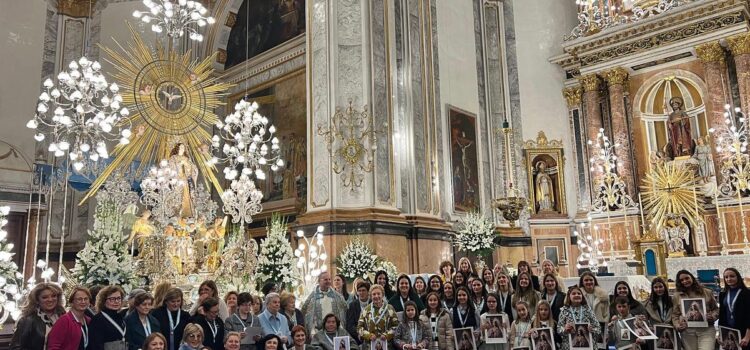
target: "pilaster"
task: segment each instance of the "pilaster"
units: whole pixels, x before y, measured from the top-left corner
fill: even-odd
[[[617,167],[618,173],[626,184],[628,194],[634,197],[636,180],[635,182],[631,141],[631,131],[629,126],[625,100],[626,96],[625,87],[627,85],[628,73],[624,68],[619,67],[604,72],[603,75],[608,86],[610,111],[612,130],[612,137],[615,144],[615,153],[617,157],[618,163]]]

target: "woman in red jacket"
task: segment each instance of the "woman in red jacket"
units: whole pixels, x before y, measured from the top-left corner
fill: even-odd
[[[82,287],[75,287],[70,295],[68,299],[68,304],[71,305],[69,312],[60,317],[51,329],[48,336],[47,347],[48,350],[71,350],[88,349],[88,341],[89,337],[88,328],[88,324],[90,320],[84,313],[89,305],[89,301],[91,297],[89,290]]]

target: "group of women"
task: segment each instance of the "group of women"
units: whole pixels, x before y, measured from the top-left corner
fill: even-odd
[[[737,269],[729,268],[723,272],[724,287],[717,303],[711,291],[704,288],[689,271],[679,271],[675,277],[676,291],[670,296],[667,282],[660,278],[652,279],[650,297],[643,303],[635,299],[627,282],[618,282],[613,291],[614,300],[599,286],[596,276],[589,272],[582,273],[577,285],[566,288],[551,261],[541,263],[542,276],[535,276],[529,264],[523,261],[518,264],[518,273],[511,277],[501,265],[476,271],[468,259],[462,258],[455,269],[451,262],[442,263],[438,273],[429,277],[400,275],[392,285],[386,271],[376,272],[374,284],[358,278],[349,292],[343,276],[333,277],[333,288],[349,302],[345,320],[333,314],[325,315],[322,329],[308,330],[291,294],[282,291],[280,311],[288,321],[289,337],[271,333],[247,337],[250,327],[258,327],[262,299],[249,293],[229,292],[221,299],[215,282],[205,281],[199,287],[199,298],[190,310],[184,309],[183,291],[166,283],[155,286],[153,294],[140,290],[131,292],[125,305],[125,292],[119,286],[107,286],[95,292],[78,286],[66,297],[68,311],[63,310],[63,293],[56,284],[40,283],[31,291],[13,335],[10,349],[71,349],[188,350],[209,349],[276,350],[280,348],[342,350],[332,340],[346,338],[351,349],[452,350],[474,349],[497,350],[536,345],[535,350],[547,350],[554,341],[556,349],[567,350],[590,335],[589,341],[622,345],[621,320],[635,316],[640,324],[672,326],[678,335],[685,350],[714,350],[716,332],[712,323],[741,330],[740,348],[747,349],[750,342],[750,293]],[[703,298],[706,306],[705,317],[711,327],[688,327],[688,318],[680,311],[681,299]],[[277,286],[272,285],[262,288],[263,295],[279,292]],[[465,330],[454,340],[454,328]],[[633,336],[632,344],[643,344]]]

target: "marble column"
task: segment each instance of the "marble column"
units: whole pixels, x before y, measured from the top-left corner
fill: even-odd
[[[745,34],[736,35],[729,38],[727,40],[729,47],[734,59],[739,88],[741,109],[746,113],[750,110],[750,34],[744,33]]]
[[[584,144],[588,145],[588,141],[596,142],[598,134],[603,127],[602,118],[599,101],[599,94],[600,78],[595,74],[589,74],[579,78],[583,91],[582,99],[584,115],[586,140],[584,140]],[[596,170],[589,171],[590,181],[590,189],[596,181],[598,174]],[[591,151],[590,147],[587,147],[587,155]]]
[[[31,209],[27,215],[29,215],[27,232],[28,236],[25,240],[29,243],[25,246],[24,259],[24,266],[22,266],[22,270],[24,281],[28,280],[34,273],[35,266],[38,257],[35,254],[35,247],[38,243],[38,239],[37,234],[39,217],[40,213],[38,209]]]
[[[618,175],[622,178],[626,185],[628,194],[634,197],[635,191],[635,182],[630,132],[628,124],[625,100],[626,96],[626,91],[625,87],[627,83],[628,73],[624,68],[619,67],[607,71],[603,73],[604,78],[608,86],[611,121],[613,140],[615,143],[615,153],[618,159],[617,168]]]
[[[718,42],[710,42],[696,47],[696,52],[703,65],[708,96],[704,97],[706,108],[706,115],[709,128],[713,128],[717,129],[724,126],[724,105],[730,100],[729,95],[729,83],[727,79],[725,57],[725,52]],[[721,164],[719,155],[716,152],[716,143],[712,140],[712,153],[717,181],[721,182],[720,175]]]
[[[582,119],[582,109],[581,105],[583,90],[581,86],[575,86],[563,89],[563,95],[567,103],[568,110],[571,127],[571,135],[574,135],[574,143],[573,152],[577,175],[575,179],[577,188],[576,195],[578,212],[583,212],[587,211],[591,204],[589,171],[587,171],[588,157],[586,140],[581,137],[576,137],[576,135],[582,135],[581,131],[586,129]]]

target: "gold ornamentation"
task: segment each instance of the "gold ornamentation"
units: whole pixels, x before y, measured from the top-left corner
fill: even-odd
[[[618,67],[607,71],[603,73],[604,78],[609,86],[618,85],[624,85],[627,81],[628,77],[628,73],[623,67]]]
[[[536,140],[527,140],[524,144],[524,149],[542,149],[559,148],[563,148],[563,144],[561,140],[548,140],[544,131],[539,131]]]
[[[170,156],[169,140],[177,135],[185,146],[186,152],[197,166],[207,187],[213,186],[220,194],[222,188],[214,172],[216,168],[207,161],[212,157],[207,151],[213,137],[209,131],[219,119],[212,111],[224,104],[221,100],[231,84],[219,83],[212,73],[211,64],[215,58],[214,54],[200,62],[191,61],[192,52],[181,54],[174,50],[167,51],[159,44],[154,51],[144,41],[140,34],[130,27],[133,42],[126,49],[118,43],[121,52],[105,47],[101,49],[111,57],[107,60],[115,67],[114,77],[120,87],[124,104],[132,111],[129,119],[135,131],[130,143],[115,149],[112,161],[92,185],[84,201],[94,194],[99,187],[115,170],[129,166],[136,160],[140,161],[139,171],[145,171],[148,167]]]
[[[231,12],[230,11],[225,22],[225,26],[232,28],[235,24],[237,19],[237,13]]]
[[[372,171],[374,167],[374,157],[376,141],[376,134],[380,132],[375,129],[373,119],[365,106],[361,112],[355,109],[350,99],[348,107],[344,110],[338,107],[333,117],[329,128],[318,125],[317,131],[318,135],[323,136],[333,159],[332,168],[336,174],[342,174],[342,182],[345,187],[351,187],[352,191],[361,186],[364,179],[364,174]]]
[[[600,81],[599,77],[595,74],[589,74],[579,78],[579,80],[585,92],[596,91],[597,91],[599,87]]]
[[[226,50],[222,49],[217,49],[216,56],[216,62],[221,64],[225,64],[227,60],[227,54]]]
[[[72,17],[91,17],[91,12],[93,12],[93,9],[96,4],[96,0],[58,0],[57,3],[58,14],[65,15]]]
[[[673,161],[660,166],[655,166],[646,174],[641,189],[644,210],[648,212],[648,219],[652,223],[651,227],[660,228],[666,224],[669,215],[675,214],[682,215],[687,218],[693,227],[697,227],[703,212],[703,200],[696,176],[693,170],[683,163]]]
[[[566,100],[568,108],[572,109],[580,106],[582,98],[582,94],[583,90],[581,86],[574,87],[570,87],[563,89],[563,95]]]
[[[695,48],[697,55],[700,60],[705,63],[714,62],[724,62],[725,53],[724,50],[718,42],[708,42],[710,43],[701,44]]]
[[[647,36],[636,40],[593,52],[594,47],[578,48],[572,48],[568,49],[569,52],[577,54],[581,67],[585,67],[613,60],[619,58],[651,50],[691,38],[723,30],[727,28],[741,23],[745,23],[746,19],[743,11],[737,11],[706,19],[702,21],[656,34],[652,36]],[[608,37],[606,43],[616,42],[628,38],[627,34],[621,38]],[[658,26],[652,29],[643,28],[649,32],[655,32],[662,27]],[[576,53],[583,50],[591,54],[578,53]],[[624,33],[628,33],[632,34],[631,30]]]
[[[750,34],[746,33],[736,35],[728,38],[727,41],[730,49],[733,55],[736,56],[747,54],[750,54]]]

